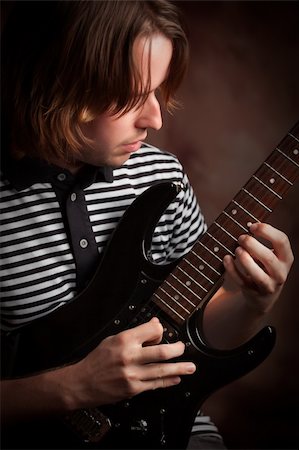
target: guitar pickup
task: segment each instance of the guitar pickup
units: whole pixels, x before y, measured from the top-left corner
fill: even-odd
[[[161,318],[159,318],[162,324],[163,328],[163,340],[167,342],[168,343],[173,343],[178,341],[178,333],[175,328],[174,328],[166,322],[160,317]]]
[[[154,316],[158,317],[163,327],[163,338],[164,342],[171,343],[178,341],[178,333],[174,327],[173,327],[161,317],[158,310],[157,310],[152,306],[145,305],[140,311],[138,315],[130,322],[129,328],[137,326],[150,320]]]

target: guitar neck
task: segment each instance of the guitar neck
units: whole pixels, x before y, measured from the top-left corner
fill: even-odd
[[[196,309],[203,304],[224,274],[223,257],[227,254],[234,256],[239,236],[247,233],[251,224],[255,222],[262,222],[267,218],[293,185],[299,174],[299,123],[297,123],[284,138],[212,224],[207,231],[197,242],[192,249],[180,262],[154,294],[154,303],[180,325],[189,318]]]

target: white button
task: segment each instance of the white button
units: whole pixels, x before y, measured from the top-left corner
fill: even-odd
[[[88,241],[85,239],[81,239],[79,245],[80,243],[80,247],[83,248],[87,248],[88,244]]]
[[[70,197],[72,202],[76,201],[77,196],[76,193],[72,193]]]
[[[57,175],[57,179],[60,181],[65,181],[66,179],[66,175],[63,173],[61,173]]]

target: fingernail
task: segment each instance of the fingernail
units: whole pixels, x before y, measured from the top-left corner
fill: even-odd
[[[250,231],[255,231],[258,227],[258,223],[253,223],[250,227]]]
[[[242,247],[237,247],[235,251],[235,254],[241,255],[241,254],[243,251]]]
[[[153,317],[151,320],[155,322],[160,322],[158,318],[157,317]]]
[[[225,255],[223,259],[223,263],[225,266],[229,265],[230,261],[230,257],[229,255]]]
[[[195,364],[191,363],[189,364],[187,364],[186,369],[187,369],[187,373],[194,373],[196,369],[196,368]]]
[[[174,377],[172,381],[174,385],[179,384],[181,382],[181,378],[179,377]]]

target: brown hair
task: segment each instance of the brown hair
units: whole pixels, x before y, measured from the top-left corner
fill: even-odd
[[[80,123],[86,116],[90,118],[107,111],[113,113],[124,113],[143,102],[148,92],[149,86],[142,86],[141,79],[133,62],[132,47],[136,37],[142,35],[149,36],[159,31],[172,41],[173,53],[167,78],[161,87],[162,97],[167,107],[172,106],[174,93],[179,85],[186,69],[188,54],[188,44],[177,9],[173,4],[165,0],[76,1],[16,2],[7,19],[2,38],[2,86],[5,121],[6,143],[15,156],[32,155],[51,161],[53,157],[69,159],[72,154],[80,151],[84,138],[80,130]]]

